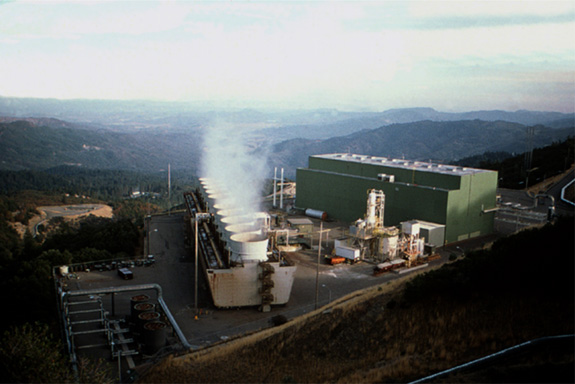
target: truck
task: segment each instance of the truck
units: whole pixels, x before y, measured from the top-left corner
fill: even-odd
[[[122,268],[118,269],[118,275],[125,280],[129,280],[133,279],[133,272],[128,268]]]
[[[346,246],[339,244],[335,246],[335,250],[336,256],[345,258],[349,263],[354,263],[359,261],[360,259],[360,251],[359,249]]]

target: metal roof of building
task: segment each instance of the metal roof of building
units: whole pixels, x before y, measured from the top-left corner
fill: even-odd
[[[335,160],[336,160],[383,166],[388,167],[430,172],[455,175],[461,176],[493,171],[475,168],[463,167],[452,165],[447,165],[429,162],[400,159],[394,159],[383,157],[363,155],[343,153],[335,153],[333,154],[323,154],[311,156],[312,157]]]
[[[313,225],[313,223],[310,219],[306,218],[290,218],[286,220],[293,225]]]

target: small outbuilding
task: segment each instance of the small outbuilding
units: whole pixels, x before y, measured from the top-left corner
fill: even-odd
[[[297,229],[300,233],[312,233],[313,231],[313,223],[310,219],[306,218],[289,218],[287,221],[289,226],[293,229]]]

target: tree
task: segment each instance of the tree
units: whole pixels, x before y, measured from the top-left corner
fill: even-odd
[[[28,324],[12,328],[4,333],[0,350],[0,371],[4,382],[22,383],[26,382],[37,383],[69,383],[74,381],[68,366],[67,359],[62,355],[60,345],[53,338],[48,326],[40,323]]]
[[[47,325],[39,323],[31,324],[27,323],[21,326],[14,327],[4,333],[0,347],[0,377],[3,382],[20,383],[73,383],[77,382],[84,383],[97,383],[106,384],[114,382],[109,370],[102,361],[94,361],[80,358],[78,363],[77,380],[68,363],[68,359],[63,350],[62,344],[55,340],[50,329]]]

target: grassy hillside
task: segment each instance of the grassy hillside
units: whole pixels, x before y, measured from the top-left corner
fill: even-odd
[[[327,307],[280,326],[214,347],[177,357],[169,357],[146,373],[139,381],[144,383],[209,382],[314,382],[360,382],[365,383],[410,381],[475,359],[532,339],[551,335],[572,334],[574,329],[573,272],[573,240],[574,226],[572,220],[565,220],[539,230],[530,230],[495,244],[493,250],[469,254],[462,260],[412,279],[406,286],[395,283],[373,288],[341,299]],[[546,361],[544,382],[573,382],[573,364],[573,348],[568,348],[566,360]],[[542,363],[538,360],[526,363],[526,367]],[[486,382],[485,377],[475,378],[480,382]]]

